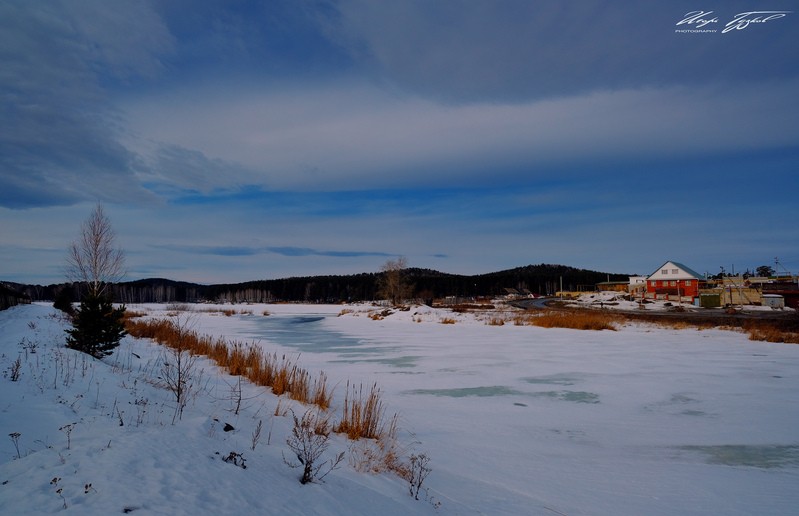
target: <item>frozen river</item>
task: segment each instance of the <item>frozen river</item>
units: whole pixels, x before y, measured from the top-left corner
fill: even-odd
[[[266,349],[300,355],[300,365],[311,371],[324,370],[336,388],[336,399],[343,397],[345,381],[380,385],[388,412],[399,412],[404,441],[432,457],[431,494],[456,514],[727,514],[797,514],[799,493],[799,346],[748,341],[744,334],[718,330],[674,330],[632,325],[616,331],[588,332],[509,325],[495,326],[461,317],[453,324],[440,324],[441,314],[424,307],[374,320],[358,312],[338,316],[341,307],[274,306],[269,317],[241,316],[207,321],[211,330],[234,338],[258,340]]]

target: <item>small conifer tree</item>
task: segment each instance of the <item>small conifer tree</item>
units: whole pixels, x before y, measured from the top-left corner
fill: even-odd
[[[119,344],[121,339],[127,334],[123,321],[125,307],[114,308],[111,302],[107,298],[90,294],[87,294],[83,299],[78,310],[73,319],[73,328],[65,331],[69,334],[67,338],[67,347],[87,353],[97,358],[101,358],[111,354]]]
[[[69,290],[66,288],[62,289],[56,294],[54,304],[53,302],[53,307],[63,312],[69,316],[73,316],[75,312]]]

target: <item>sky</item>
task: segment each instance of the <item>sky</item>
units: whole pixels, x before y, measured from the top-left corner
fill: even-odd
[[[0,280],[46,284],[64,281],[66,250],[98,202],[103,205],[127,258],[127,280],[155,277],[209,283],[376,271],[388,260],[404,255],[409,265],[462,274],[486,273],[529,264],[554,263],[606,272],[648,275],[671,259],[700,272],[739,271],[769,264],[799,274],[799,173],[799,11],[796,0],[644,1],[629,5],[601,1],[430,0],[109,1],[0,0]]]

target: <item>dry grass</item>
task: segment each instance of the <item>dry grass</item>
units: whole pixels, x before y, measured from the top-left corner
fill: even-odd
[[[402,458],[407,450],[401,446],[396,437],[398,416],[396,414],[386,426],[386,429],[378,439],[366,439],[353,442],[349,450],[349,463],[357,471],[367,473],[374,473],[379,474],[388,471],[393,472],[402,478],[406,478],[410,471],[408,465]]]
[[[283,407],[282,404],[283,399],[279,399],[274,412],[274,416],[279,417],[284,417],[288,414],[289,410],[289,408]]]
[[[236,315],[251,315],[253,314],[252,310],[246,309],[237,310],[232,308],[223,308],[208,307],[195,310],[203,313],[214,314],[220,314],[229,317]],[[190,310],[189,307],[182,308],[182,311],[186,311]],[[268,311],[264,311],[264,315],[269,315]]]
[[[749,340],[758,341],[763,341],[777,343],[786,343],[799,344],[799,332],[784,331],[778,328],[752,328],[748,330],[749,336]]]
[[[505,319],[501,317],[494,317],[490,319],[489,319],[486,324],[492,326],[503,326],[505,323]]]
[[[596,330],[607,329],[615,330],[619,325],[631,322],[644,323],[655,327],[680,330],[693,329],[719,329],[747,333],[750,340],[783,343],[799,344],[799,317],[760,317],[746,318],[711,315],[687,314],[683,316],[676,314],[665,314],[622,313],[590,310],[558,310],[542,312],[520,312],[512,319],[514,325],[534,325],[551,328],[553,327]]]
[[[353,385],[351,389],[348,381],[343,408],[342,417],[339,423],[334,428],[334,432],[346,434],[349,439],[356,440],[364,438],[378,439],[392,431],[392,425],[396,424],[396,414],[392,424],[386,427],[383,422],[385,412],[381,398],[380,390],[375,382],[371,387],[368,394],[364,397],[363,384],[359,385],[357,388]]]
[[[319,377],[314,382],[311,394],[311,403],[312,403],[324,410],[329,409],[332,396],[332,392],[329,391],[327,385],[327,375],[321,371]]]
[[[533,325],[546,328],[563,328],[583,330],[616,330],[616,324],[620,323],[622,319],[616,315],[603,312],[573,311],[553,311],[544,313],[537,315],[519,316],[514,320],[514,324],[519,325]]]
[[[322,372],[317,380],[311,383],[311,374],[297,365],[296,360],[284,355],[280,358],[274,353],[265,353],[258,345],[235,342],[229,343],[221,338],[216,338],[186,330],[171,320],[165,319],[141,321],[128,319],[125,324],[129,334],[138,338],[148,338],[173,349],[181,349],[195,355],[203,355],[208,357],[231,375],[242,376],[259,386],[270,387],[275,395],[289,394],[290,398],[305,404],[314,404],[325,410],[330,406],[332,395],[326,384],[327,376]]]
[[[453,312],[460,313],[464,313],[470,311],[480,311],[491,310],[495,309],[495,305],[485,302],[487,303],[464,303],[453,305],[449,307]]]
[[[443,324],[454,324],[456,323],[456,319],[447,317],[444,317],[440,319],[440,323]]]
[[[330,421],[332,415],[328,413],[316,413],[314,418],[313,433],[316,435],[326,436],[325,437],[329,436],[332,430],[332,425]]]
[[[393,313],[391,310],[385,309],[379,312],[372,312],[368,315],[370,319],[378,321],[383,319],[387,317]]]

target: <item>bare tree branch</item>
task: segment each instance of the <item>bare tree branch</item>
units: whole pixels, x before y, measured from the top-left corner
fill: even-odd
[[[82,224],[80,237],[69,246],[67,258],[67,276],[71,281],[85,283],[88,287],[90,295],[99,296],[104,294],[108,285],[120,281],[125,275],[125,258],[122,250],[114,247],[115,234],[101,204],[98,204],[88,219]]]

